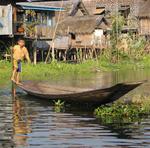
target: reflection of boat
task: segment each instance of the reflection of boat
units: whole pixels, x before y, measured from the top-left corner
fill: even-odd
[[[18,87],[22,89],[28,93],[30,95],[35,96],[40,98],[51,99],[61,99],[67,101],[76,101],[83,102],[83,101],[87,102],[100,103],[105,103],[110,102],[119,98],[124,95],[130,91],[134,89],[143,83],[144,82],[130,83],[123,83],[117,84],[113,86],[108,88],[98,89],[89,89],[85,88],[73,87],[65,86],[67,87],[61,86],[52,85],[48,84],[39,82],[34,82],[31,81],[27,82],[23,82],[22,85],[18,85]]]

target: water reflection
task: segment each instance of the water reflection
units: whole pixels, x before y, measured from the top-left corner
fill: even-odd
[[[58,75],[60,76],[56,78],[58,79],[51,77],[49,81],[49,82],[53,84],[53,83],[56,84],[60,85],[71,86],[87,88],[102,88],[109,87],[115,84],[123,82],[134,82],[138,81],[149,80],[150,82],[150,70],[148,69],[146,70],[134,70],[122,71],[108,72],[98,73],[94,73],[88,76],[87,74],[86,76],[74,74],[74,75],[67,76],[63,75]]]
[[[27,111],[25,108],[24,103],[17,99],[15,99],[13,103],[13,123],[14,137],[13,137],[15,141],[16,145],[27,146],[27,143],[26,143],[28,136],[27,138],[27,134],[29,134],[31,132],[30,127],[31,120],[29,116],[28,118]]]
[[[142,147],[150,145],[150,123],[149,125],[150,118],[141,120],[141,123],[124,124],[122,125],[110,124],[104,125],[102,124],[92,116],[86,114],[86,112],[77,110],[72,111],[72,109],[68,110],[63,113],[55,113],[54,108],[51,103],[45,102],[39,100],[35,100],[31,98],[30,99],[25,96],[23,96],[16,99],[13,103],[13,129],[14,131],[13,136],[16,146],[14,147],[41,147],[43,148],[54,147],[58,148],[63,147],[122,147],[120,146],[135,147],[140,146]]]

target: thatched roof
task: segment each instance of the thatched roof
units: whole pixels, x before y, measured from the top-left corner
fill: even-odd
[[[97,16],[94,15],[90,16],[76,16],[72,17],[70,16],[68,17],[64,20],[60,22],[57,29],[57,33],[55,34],[60,35],[64,35],[69,33],[80,34],[88,34],[93,33],[96,28],[101,28],[105,30],[108,28],[108,23],[106,19],[102,16]]]
[[[148,1],[144,2],[142,6],[141,5],[139,9],[139,13],[138,17],[143,18],[150,18],[150,0],[146,0]]]
[[[69,16],[75,16],[78,10],[80,9],[83,15],[89,15],[89,13],[84,5],[85,4],[81,1],[83,0],[75,0],[73,3],[72,9],[71,10]]]

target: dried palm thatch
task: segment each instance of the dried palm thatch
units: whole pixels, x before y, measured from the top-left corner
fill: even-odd
[[[108,27],[108,23],[106,19],[105,20],[104,16],[78,16],[70,17],[70,16],[68,17],[64,20],[59,23],[56,34],[59,35],[65,35],[69,33],[80,34],[89,34],[93,33],[96,28],[100,28],[104,30],[106,30]]]
[[[148,0],[140,7],[139,11],[139,15],[137,15],[141,18],[150,18],[150,0]]]
[[[89,13],[84,4],[82,1],[83,0],[75,0],[73,3],[72,9],[71,10],[69,16],[75,16],[78,10],[80,9],[83,15],[89,15]]]

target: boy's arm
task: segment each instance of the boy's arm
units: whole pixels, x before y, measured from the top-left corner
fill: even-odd
[[[16,46],[12,47],[11,46],[12,54],[13,54],[16,49]]]
[[[29,53],[27,49],[25,49],[25,57],[29,64],[30,62],[31,64],[30,56],[29,58]]]
[[[16,49],[16,46],[12,47],[11,48],[11,58],[13,58],[13,55]]]

